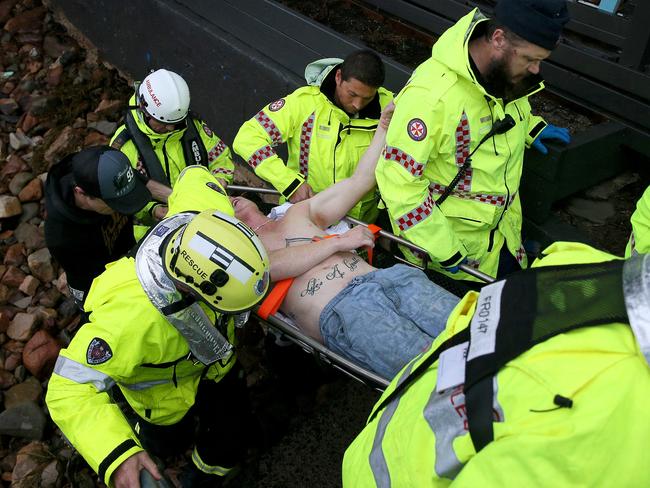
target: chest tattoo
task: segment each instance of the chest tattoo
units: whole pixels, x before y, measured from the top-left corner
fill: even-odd
[[[352,259],[344,258],[343,262],[346,267],[351,271],[355,271],[357,268],[360,261],[360,259],[358,256],[354,256]]]
[[[331,271],[326,274],[326,279],[329,280],[333,280],[337,278],[343,278],[345,274],[339,270],[339,266],[337,263],[331,270]]]
[[[313,278],[308,281],[306,289],[301,292],[300,297],[304,297],[308,295],[313,296],[319,291],[323,284],[323,282],[314,278]]]

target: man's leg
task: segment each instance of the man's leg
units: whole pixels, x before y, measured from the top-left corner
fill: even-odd
[[[240,368],[236,366],[219,382],[205,380],[200,383],[194,409],[199,421],[198,433],[192,457],[194,468],[193,481],[196,486],[220,486],[221,480],[235,469],[245,458],[254,422],[252,417],[248,395],[244,379],[239,377]]]

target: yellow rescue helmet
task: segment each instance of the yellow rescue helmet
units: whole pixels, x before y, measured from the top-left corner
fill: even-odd
[[[199,213],[187,224],[174,231],[163,244],[162,255],[163,264],[166,274],[175,282],[190,288],[194,294],[218,313],[235,314],[252,309],[265,295],[270,285],[269,258],[259,238],[247,225],[235,218],[216,210],[207,210]]]

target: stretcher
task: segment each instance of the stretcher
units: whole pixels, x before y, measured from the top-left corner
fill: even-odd
[[[306,335],[287,316],[286,318],[280,311],[269,315],[264,319],[258,316],[258,320],[299,346],[314,357],[318,362],[333,367],[354,379],[382,391],[388,386],[390,378],[384,378],[358,365],[346,358],[330,350],[321,343]],[[427,252],[422,248],[402,238],[375,226],[372,230],[379,237],[407,247],[427,257]],[[229,193],[251,193],[261,195],[280,195],[277,190],[265,188],[259,188],[237,185],[228,185]],[[494,278],[462,263],[458,268],[486,283],[494,283]],[[421,265],[415,265],[396,254],[391,257],[397,261],[424,270],[428,267],[426,258]],[[343,219],[352,225],[362,225],[368,227],[368,224],[348,216]]]

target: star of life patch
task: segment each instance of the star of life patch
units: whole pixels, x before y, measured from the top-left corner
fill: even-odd
[[[212,137],[213,135],[213,131],[204,123],[203,122],[202,127],[205,133],[208,137]]]
[[[269,104],[269,110],[273,112],[280,110],[285,104],[285,100],[281,98]]]
[[[88,347],[86,357],[88,364],[93,365],[97,365],[102,364],[106,362],[112,358],[113,354],[111,349],[107,342],[100,338],[96,337],[91,340],[91,341]]]
[[[426,138],[427,133],[427,129],[426,124],[422,120],[418,118],[414,118],[408,123],[407,130],[409,137],[416,141],[421,141]]]

